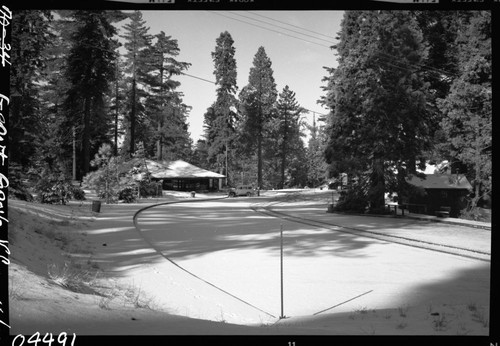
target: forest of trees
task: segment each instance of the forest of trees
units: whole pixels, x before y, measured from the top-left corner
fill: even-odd
[[[262,189],[294,187],[317,187],[344,172],[362,182],[356,192],[373,211],[383,207],[385,191],[408,193],[404,178],[431,163],[450,162],[452,171],[466,174],[474,188],[470,208],[486,203],[491,192],[491,13],[486,11],[346,11],[338,35],[338,44],[332,48],[330,67],[325,67],[324,94],[318,96],[318,103],[329,109],[329,114],[314,118],[311,126],[301,120],[308,111],[297,102],[295,92],[287,85],[279,91],[273,75],[273,64],[264,47],[259,47],[255,54],[246,85],[238,87],[234,40],[227,30],[215,38],[212,54],[216,90],[213,102],[204,113],[204,138],[193,144],[186,124],[191,107],[185,104],[176,77],[188,69],[191,63],[177,60],[180,51],[177,40],[164,32],[151,34],[140,11],[30,11],[17,11],[12,28],[11,109],[9,117],[9,145],[11,192],[20,198],[27,193],[25,182],[31,180],[42,191],[76,180],[96,181],[96,170],[120,170],[119,165],[138,157],[162,161],[180,159],[226,175],[226,185],[251,184]],[[123,35],[118,38],[117,25],[125,20]]]
[[[352,189],[350,198],[358,200],[362,207],[368,206],[373,212],[383,209],[384,192],[395,192],[404,197],[410,189],[405,179],[409,174],[417,174],[417,168],[423,169],[427,163],[450,162],[451,173],[464,173],[474,188],[468,209],[487,203],[491,190],[492,125],[491,102],[491,12],[484,11],[347,11],[344,16],[336,48],[339,65],[328,70],[326,94],[320,101],[331,110],[327,120],[325,154],[332,175],[343,172],[359,179],[356,187]]]
[[[26,182],[30,182],[41,196],[57,190],[61,194],[71,193],[73,182],[82,180],[100,167],[100,156],[105,152],[115,158],[112,162],[125,162],[138,155],[164,160],[189,159],[192,153],[192,143],[186,122],[190,107],[183,103],[182,93],[176,90],[181,84],[174,79],[191,65],[176,59],[179,52],[177,40],[162,32],[151,35],[140,11],[131,12],[95,10],[55,11],[25,10],[16,12],[12,28],[12,65],[10,77],[12,105],[10,115],[9,147],[11,191],[14,196],[29,198]],[[123,37],[118,37],[117,24],[125,21]],[[120,54],[120,47],[124,48],[125,54]]]

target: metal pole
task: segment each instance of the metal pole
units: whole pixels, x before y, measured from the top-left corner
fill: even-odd
[[[280,318],[284,318],[284,308],[283,289],[283,224],[281,224],[280,227],[280,251],[280,266],[281,286],[281,314]]]

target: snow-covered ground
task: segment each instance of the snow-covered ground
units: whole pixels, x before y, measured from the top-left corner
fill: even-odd
[[[10,321],[12,334],[31,334],[36,331],[57,333],[63,331],[80,335],[251,335],[489,335],[490,263],[391,243],[302,225],[256,213],[248,206],[270,200],[275,194],[269,193],[257,198],[242,198],[154,207],[141,213],[138,219],[139,232],[134,226],[132,215],[146,203],[127,205],[103,205],[100,214],[92,213],[89,205],[47,206],[9,200],[11,264],[9,268]],[[416,229],[426,235],[448,226],[412,221],[402,225],[380,218],[380,227],[410,233]],[[284,319],[280,319],[281,313],[279,257],[280,244],[279,231],[282,224],[284,229]],[[484,232],[467,230],[466,241],[488,249],[490,239]],[[305,204],[292,200],[279,206],[289,213],[308,214]],[[151,203],[169,200],[189,200],[188,194],[172,194],[161,200],[150,200]],[[320,197],[316,204],[318,214],[325,202]],[[308,201],[309,213],[314,213],[314,202]],[[195,200],[205,196],[197,194]]]

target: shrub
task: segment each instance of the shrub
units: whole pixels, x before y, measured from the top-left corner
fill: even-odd
[[[95,190],[98,197],[107,201],[111,202],[115,202],[118,198],[118,191],[120,188],[119,183],[115,175],[111,174],[111,172],[104,168],[102,168],[96,171],[88,173],[83,179],[83,184]]]
[[[136,201],[136,197],[137,197],[133,188],[129,187],[125,187],[127,188],[121,189],[118,193],[118,198],[126,203],[132,203]]]
[[[35,189],[38,193],[37,200],[42,203],[53,204],[66,204],[68,200],[72,197],[73,186],[70,181],[66,179],[62,176],[58,176],[48,173],[50,174],[43,174],[40,180],[36,183]]]
[[[9,198],[13,197],[16,199],[32,202],[33,201],[33,197],[29,191],[28,192],[27,188],[22,185],[15,184],[11,184],[8,188]]]
[[[491,211],[489,210],[477,207],[472,208],[468,207],[466,208],[461,210],[459,216],[459,218],[467,220],[470,220],[484,222],[491,222]]]
[[[81,188],[76,186],[72,186],[71,195],[72,193],[72,198],[79,201],[85,200],[85,192]]]
[[[12,163],[9,169],[9,184],[8,188],[9,198],[13,197],[17,199],[26,201],[30,202],[33,201],[33,195],[29,192],[28,187],[25,183],[28,179],[23,179],[22,167],[18,164]]]
[[[153,196],[151,197],[161,196],[162,192],[162,188],[161,183],[152,181],[150,182],[146,181],[142,181],[140,184],[140,193],[141,197],[148,197]]]
[[[335,205],[335,210],[340,211],[353,212],[360,213],[364,213],[368,205],[368,200],[362,188],[358,186],[354,186],[348,190],[341,191],[339,199],[336,206]]]

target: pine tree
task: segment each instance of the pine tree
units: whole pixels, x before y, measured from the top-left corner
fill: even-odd
[[[277,98],[277,93],[276,86],[273,75],[273,71],[271,67],[272,63],[265,51],[264,47],[259,47],[253,61],[253,65],[250,70],[249,76],[248,85],[244,87],[240,93],[240,106],[244,117],[242,131],[249,148],[255,148],[257,155],[257,183],[259,188],[262,188],[263,180],[263,160],[262,155],[265,125],[268,123],[272,116],[273,108]]]
[[[45,168],[51,172],[62,171],[69,177],[71,171],[71,178],[76,180],[76,153],[73,153],[73,144],[77,145],[72,126],[66,116],[65,101],[67,93],[71,86],[70,81],[66,78],[67,58],[72,46],[71,37],[77,29],[71,19],[72,11],[58,11],[60,18],[51,22],[51,32],[53,36],[50,45],[46,47],[43,54],[47,62],[42,74],[44,88],[40,89],[41,116],[44,120],[39,128],[39,139],[35,142],[37,147],[36,166],[38,171]]]
[[[190,163],[196,166],[210,170],[210,168],[207,161],[208,153],[208,147],[205,140],[201,139],[199,139],[196,144],[191,157]]]
[[[124,69],[124,65],[119,56],[118,55],[115,65],[115,75],[110,96],[110,111],[114,117],[111,137],[113,138],[113,156],[119,156],[119,138],[126,133],[126,129],[124,127],[125,119],[124,115],[126,111],[126,97],[127,85],[125,81]]]
[[[150,138],[145,137],[141,138],[145,143],[146,146],[151,146],[153,139],[156,139],[156,156],[159,161],[163,160],[164,144],[172,140],[172,138],[168,138],[168,134],[179,129],[172,130],[170,127],[175,126],[177,122],[168,120],[174,116],[174,110],[180,111],[183,107],[179,108],[181,96],[174,90],[181,84],[171,77],[180,74],[191,65],[186,62],[179,62],[175,58],[180,52],[177,41],[162,31],[154,37],[156,41],[152,46],[145,49],[142,54],[145,61],[145,69],[141,76],[148,88],[147,107],[147,111],[149,123],[155,135]],[[176,132],[178,137],[181,132]]]
[[[323,67],[329,75],[323,77],[322,81],[327,84],[320,88],[324,91],[325,95],[321,95],[319,100],[317,100],[317,103],[326,108],[332,107],[335,103],[335,81],[334,76],[335,68]],[[330,111],[334,111],[331,108]]]
[[[402,189],[401,185],[394,187],[386,184],[398,181],[402,185],[407,172],[415,172],[414,161],[421,153],[429,148],[432,133],[431,122],[426,104],[427,90],[419,67],[425,59],[427,53],[424,44],[422,34],[414,17],[407,11],[347,11],[341,24],[340,41],[336,48],[339,56],[339,64],[334,73],[334,102],[328,106],[333,110],[329,127],[329,139],[326,155],[329,162],[358,162],[361,166],[357,174],[364,175],[366,196],[372,210],[381,210],[384,206],[384,192],[388,189],[395,188]],[[399,178],[397,181],[393,173],[394,168],[398,170]]]
[[[81,157],[80,177],[89,172],[92,153],[97,151],[102,142],[106,141],[111,119],[106,115],[104,95],[109,91],[110,83],[115,76],[115,62],[116,56],[114,49],[117,44],[113,39],[117,29],[110,23],[121,18],[118,12],[96,11],[79,11],[73,12],[72,17],[77,28],[71,38],[73,44],[68,56],[66,75],[70,85],[65,105],[68,113],[68,124],[75,126],[77,139],[81,146]]]
[[[307,151],[307,185],[311,187],[315,187],[323,181],[326,176],[326,164],[324,156],[324,135],[322,135],[323,129],[320,127],[318,127],[315,116],[313,116],[313,122],[311,126],[307,126],[310,132],[310,138],[308,142]]]
[[[203,147],[206,151],[204,159],[204,164],[207,169],[215,171],[223,172],[224,162],[225,155],[222,154],[223,146],[222,148],[218,145],[214,145],[214,143],[219,143],[218,139],[219,133],[219,128],[217,125],[217,116],[215,112],[215,106],[216,102],[214,101],[210,107],[208,107],[203,116],[204,117],[203,128]],[[221,149],[219,151],[220,155],[216,155],[217,149]]]
[[[146,69],[144,65],[148,56],[141,52],[150,47],[152,38],[148,33],[149,29],[142,17],[142,13],[136,10],[129,15],[130,23],[124,25],[125,34],[122,37],[126,40],[124,46],[127,51],[125,55],[126,61],[126,72],[129,76],[130,89],[128,97],[128,110],[126,118],[127,131],[124,143],[123,154],[128,157],[135,152],[135,147],[137,139],[136,135],[138,123],[141,119],[141,114],[144,110],[143,102],[146,95],[144,91],[137,85],[143,83],[141,77],[145,75]]]
[[[282,189],[285,185],[286,179],[285,173],[288,168],[294,154],[298,153],[303,146],[301,138],[300,123],[300,116],[305,111],[298,103],[295,98],[295,93],[287,85],[280,94],[276,106],[276,117],[270,122],[273,123],[275,135],[268,136],[278,145],[277,155],[280,160],[280,166],[279,171],[281,175],[278,188]]]
[[[235,125],[237,121],[237,115],[236,111],[238,106],[235,94],[237,91],[237,76],[234,42],[229,32],[225,31],[216,39],[216,46],[214,52],[212,52],[212,59],[214,63],[214,70],[216,89],[216,99],[210,111],[214,113],[209,113],[205,119],[206,128],[211,128],[207,138],[209,147],[209,158],[217,163],[218,168],[222,173],[225,169],[226,178],[229,176],[228,168],[230,164],[230,152],[229,148],[233,148],[233,143],[235,136]]]
[[[12,63],[10,69],[10,98],[9,129],[8,133],[10,166],[20,164],[25,172],[32,163],[36,150],[36,143],[39,142],[40,130],[44,123],[40,113],[40,96],[41,89],[37,84],[43,77],[40,72],[44,70],[47,64],[44,53],[54,38],[49,29],[52,19],[50,11],[29,10],[16,11],[13,16],[11,37],[12,37],[10,54]]]
[[[423,62],[421,68],[425,82],[429,85],[427,101],[429,111],[432,118],[432,123],[431,127],[435,129],[432,140],[433,144],[428,152],[425,152],[423,156],[419,159],[421,168],[424,169],[424,161],[435,162],[439,162],[446,160],[456,162],[452,165],[456,167],[457,158],[450,158],[449,146],[449,142],[440,124],[443,114],[439,108],[438,104],[438,100],[446,97],[450,91],[451,86],[453,81],[459,73],[458,50],[456,42],[457,35],[461,32],[462,22],[471,16],[472,11],[415,11],[414,14],[422,31],[424,39],[428,48],[428,54],[426,58]]]
[[[162,157],[166,160],[175,160],[177,159],[188,160],[191,154],[192,141],[188,129],[187,117],[190,111],[191,107],[183,103],[182,98],[182,93],[177,93],[176,91],[167,111],[164,125],[162,129],[162,135],[165,141],[163,147],[163,152]]]
[[[456,40],[458,55],[459,76],[452,82],[449,94],[438,103],[440,109],[445,115],[441,122],[442,127],[447,139],[450,158],[455,158],[468,167],[469,177],[474,187],[474,196],[471,202],[470,209],[476,207],[479,201],[491,192],[492,160],[492,61],[491,32],[491,14],[487,11],[474,11],[471,17],[462,19],[462,29],[457,36]]]

